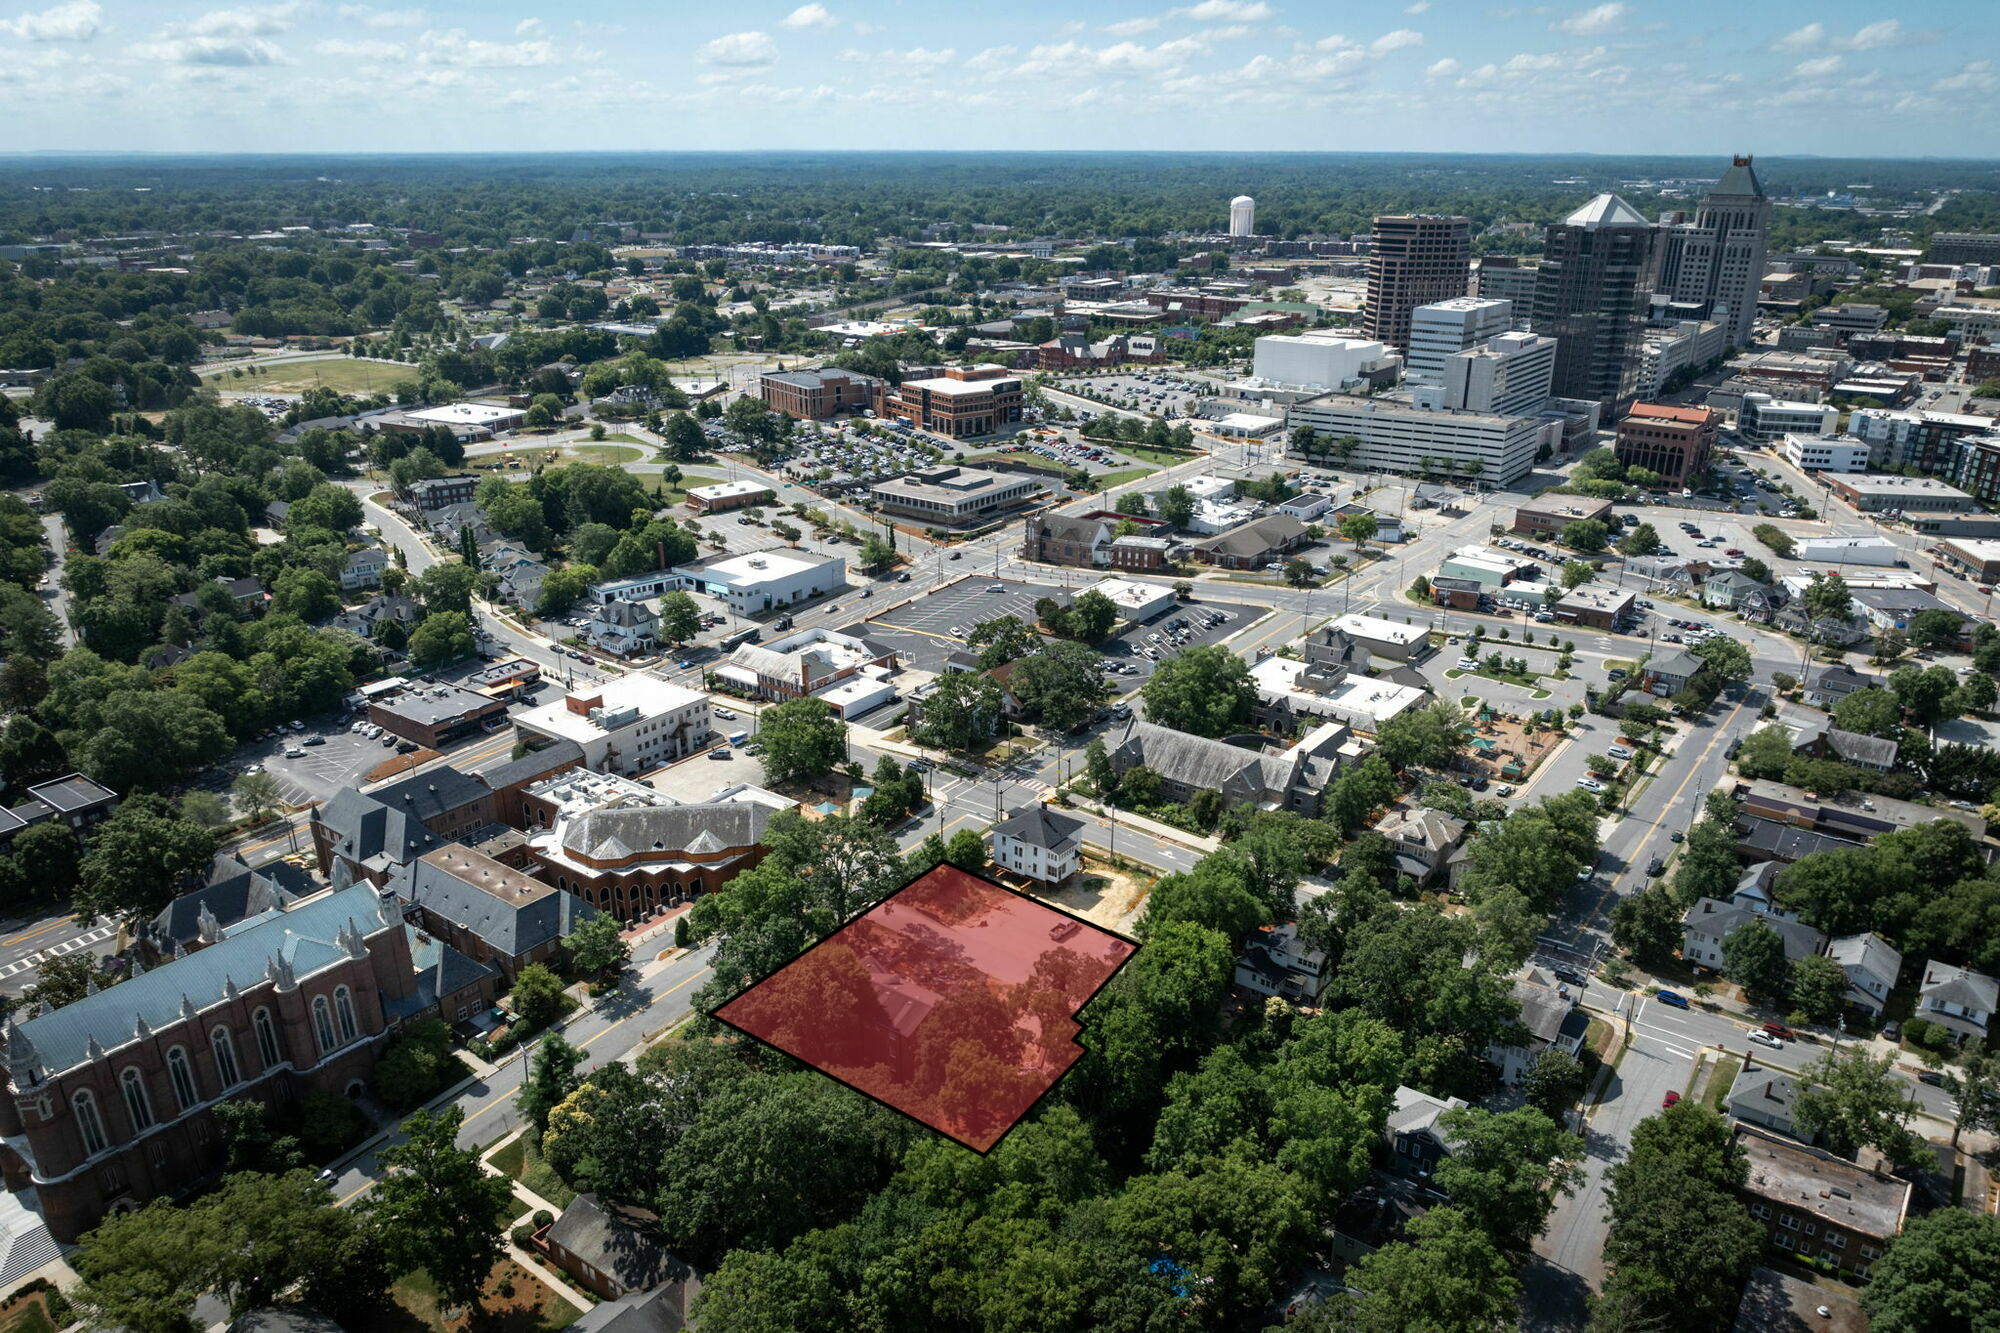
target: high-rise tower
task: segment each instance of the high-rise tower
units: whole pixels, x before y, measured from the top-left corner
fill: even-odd
[[[1620,413],[1637,394],[1650,290],[1655,228],[1644,216],[1616,194],[1604,193],[1547,229],[1544,255],[1537,274],[1533,332],[1559,339],[1552,390],[1554,396],[1598,401]]]
[[[1248,237],[1255,234],[1255,200],[1249,195],[1240,195],[1231,200],[1229,211],[1228,235]]]
[[[1432,215],[1390,215],[1374,218],[1363,326],[1367,337],[1406,352],[1410,347],[1411,312],[1418,307],[1468,295],[1470,280],[1470,220],[1464,217]]]
[[[1745,348],[1751,339],[1768,244],[1772,208],[1755,173],[1751,155],[1740,155],[1703,199],[1693,221],[1669,229],[1662,237],[1676,261],[1661,270],[1659,288],[1678,302],[1699,303],[1706,318],[1726,326],[1732,344]]]

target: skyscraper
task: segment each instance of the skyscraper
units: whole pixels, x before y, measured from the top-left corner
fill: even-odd
[[[1753,169],[1753,157],[1741,154],[1704,197],[1692,222],[1663,229],[1659,289],[1677,302],[1699,304],[1701,316],[1724,325],[1734,346],[1749,346],[1767,250],[1772,208]]]
[[[1374,218],[1364,325],[1365,336],[1403,351],[1409,350],[1411,312],[1417,307],[1468,295],[1470,280],[1470,219],[1459,216],[1423,215],[1388,215]]]
[[[1240,195],[1231,200],[1229,212],[1229,235],[1247,237],[1255,234],[1255,200],[1249,195]]]
[[[1532,331],[1559,339],[1551,393],[1559,397],[1595,400],[1621,412],[1638,392],[1649,297],[1655,229],[1642,214],[1617,195],[1605,192],[1548,229],[1536,287]]]

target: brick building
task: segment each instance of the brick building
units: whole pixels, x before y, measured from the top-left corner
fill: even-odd
[[[536,879],[471,848],[452,844],[428,852],[406,865],[390,879],[389,889],[402,904],[406,919],[472,959],[496,967],[510,987],[522,968],[532,963],[555,964],[563,950],[561,940],[599,912],[573,894]]]
[[[903,381],[895,397],[887,401],[887,412],[915,427],[958,438],[991,434],[1022,419],[1023,390],[1020,379],[998,365],[981,365],[965,367],[945,367],[940,376]]]
[[[1585,497],[1552,495],[1546,500],[1539,500],[1518,506],[1513,525],[1513,531],[1558,538],[1574,523],[1591,520],[1608,523],[1613,509],[1613,502]]]
[[[221,1168],[227,1152],[212,1110],[221,1102],[249,1097],[279,1107],[313,1092],[351,1093],[371,1074],[385,1037],[421,1004],[405,926],[365,884],[264,914],[205,947],[25,1022],[10,1018],[4,1040],[9,1095],[0,1102],[0,1174],[9,1190],[36,1189],[43,1218],[56,1239],[71,1242],[111,1211],[139,1206]]]
[[[1615,450],[1619,461],[1629,467],[1644,467],[1658,474],[1667,485],[1682,486],[1690,475],[1707,467],[1719,437],[1722,414],[1705,407],[1636,403],[1617,427]]]
[[[1873,1172],[1818,1149],[1795,1144],[1745,1125],[1737,1125],[1734,1142],[1748,1157],[1749,1173],[1741,1192],[1752,1217],[1766,1228],[1772,1245],[1863,1278],[1901,1229],[1913,1188],[1909,1182]]]
[[[880,378],[851,371],[826,368],[763,373],[759,381],[759,395],[769,408],[797,419],[824,420],[838,415],[859,413],[868,410],[882,413],[888,385]]]
[[[1465,296],[1471,287],[1469,218],[1434,215],[1387,215],[1374,218],[1363,328],[1366,337],[1407,352],[1410,344],[1412,313],[1418,307]]]

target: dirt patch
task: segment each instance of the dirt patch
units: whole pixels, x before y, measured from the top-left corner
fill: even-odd
[[[439,751],[421,748],[408,754],[396,754],[369,770],[363,777],[363,782],[370,784],[387,780],[442,757]]]
[[[1524,781],[1568,739],[1566,733],[1553,732],[1539,722],[1531,725],[1520,716],[1488,708],[1484,711],[1468,710],[1474,729],[1461,761],[1461,767],[1484,775],[1492,780],[1519,784]]]
[[[1129,935],[1157,876],[1118,868],[1097,857],[1085,856],[1082,870],[1063,886],[1053,890],[1040,885],[1027,889],[1032,895],[1101,927]]]

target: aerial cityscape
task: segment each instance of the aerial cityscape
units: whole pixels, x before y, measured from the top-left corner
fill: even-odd
[[[63,0],[0,21],[0,959],[0,1330],[369,1331],[1216,1333],[2000,1333],[2000,156],[1987,134],[2000,14],[1820,6],[1396,4],[1375,15],[1239,0],[1170,9],[783,4],[688,16],[615,3],[587,23],[507,5],[162,7]]]

